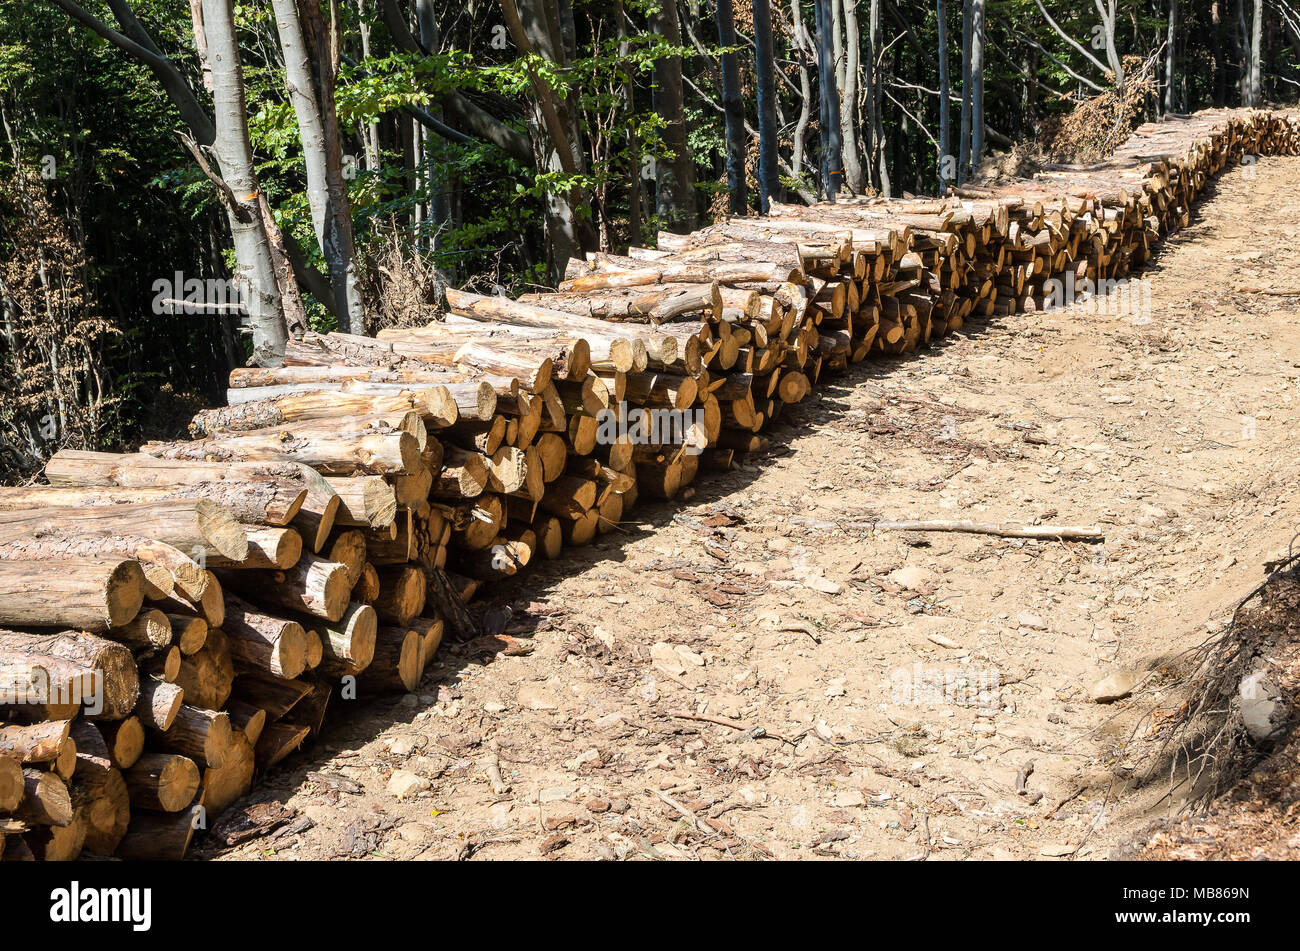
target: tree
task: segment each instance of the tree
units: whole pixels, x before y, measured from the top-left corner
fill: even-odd
[[[950,95],[949,62],[945,0],[936,0],[938,43],[939,115],[939,162],[938,173],[940,194],[946,193],[949,182],[951,161],[950,138]]]
[[[771,23],[770,0],[753,0],[752,6],[755,40],[755,81],[759,129],[759,161],[758,180],[761,212],[767,213],[770,200],[782,198],[778,172],[775,72],[775,57]]]
[[[308,198],[317,240],[328,267],[333,309],[344,332],[365,333],[354,248],[351,210],[343,168],[343,151],[334,103],[334,88],[337,65],[317,0],[272,0],[285,67],[286,87],[296,115],[305,162]],[[305,12],[306,30],[299,11]]]
[[[687,145],[684,111],[682,57],[676,53],[656,59],[654,71],[654,104],[663,125],[663,141],[670,154],[656,161],[656,205],[661,227],[671,232],[686,233],[696,228],[696,208],[694,162]],[[650,12],[650,26],[671,48],[682,46],[676,0],[657,0],[659,6]]]
[[[746,138],[744,109],[736,54],[734,48],[737,44],[732,0],[717,0],[717,23],[719,43],[723,50],[721,57],[721,70],[725,116],[728,193],[730,210],[733,214],[742,215],[747,211],[746,177],[745,170]]]
[[[1164,109],[1166,113],[1173,113],[1177,111],[1176,104],[1176,48],[1178,37],[1177,29],[1178,25],[1178,0],[1169,0],[1169,11],[1165,55],[1165,78],[1166,82],[1164,100]]]

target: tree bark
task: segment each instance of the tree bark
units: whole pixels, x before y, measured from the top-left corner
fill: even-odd
[[[727,171],[730,212],[735,215],[743,215],[747,211],[746,176],[746,134],[744,126],[744,111],[736,52],[730,49],[721,54],[722,93],[725,119]],[[733,0],[717,0],[717,23],[720,46],[726,49],[737,45],[734,18]]]
[[[759,161],[758,178],[760,211],[766,213],[770,200],[782,200],[784,196],[780,184],[778,172],[778,125],[776,117],[775,56],[771,22],[770,0],[753,0],[752,5],[755,38],[755,77],[759,130]]]
[[[281,364],[288,334],[283,314],[280,290],[267,234],[263,225],[257,198],[260,190],[254,167],[248,129],[243,76],[233,18],[232,0],[203,0],[203,19],[212,69],[214,110],[215,114],[213,149],[228,191],[227,212],[235,248],[236,276],[253,338],[253,362],[264,366]]]
[[[684,113],[682,60],[679,54],[656,59],[654,100],[657,113],[664,124],[662,135],[665,146],[673,154],[656,160],[656,207],[662,229],[677,233],[688,233],[696,229],[696,212],[694,163],[687,141]],[[651,29],[673,47],[681,47],[681,40],[676,0],[657,0],[659,8],[648,17]]]

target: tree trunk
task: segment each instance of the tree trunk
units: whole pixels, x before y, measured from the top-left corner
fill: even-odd
[[[841,125],[843,144],[843,164],[848,190],[861,196],[865,190],[865,177],[861,159],[862,152],[857,120],[857,105],[860,64],[861,32],[857,15],[858,0],[841,0],[845,34],[845,49],[844,80],[842,84]]]
[[[657,113],[664,124],[662,135],[664,144],[673,155],[656,160],[656,208],[662,229],[678,233],[688,233],[696,229],[696,212],[694,164],[687,141],[684,113],[682,58],[674,55],[656,60],[654,101]],[[652,30],[674,47],[682,46],[675,0],[659,0],[659,9],[650,15],[649,24]]]
[[[971,58],[972,92],[971,160],[972,168],[978,168],[983,151],[985,133],[984,124],[984,64],[985,42],[985,0],[972,0],[972,43]]]
[[[1261,57],[1263,37],[1263,0],[1253,0],[1253,15],[1251,25],[1250,54],[1247,87],[1247,96],[1245,104],[1251,107],[1258,107],[1262,101],[1261,70]]]
[[[215,128],[213,147],[224,183],[228,186],[227,211],[235,248],[236,278],[253,336],[253,362],[260,365],[277,365],[282,362],[287,332],[282,310],[280,291],[269,242],[256,200],[260,192],[254,168],[246,118],[245,94],[231,0],[202,0],[204,26],[212,70]]]
[[[746,133],[744,125],[744,111],[736,52],[729,50],[721,54],[722,90],[726,132],[727,173],[730,211],[736,215],[745,215],[748,206],[746,190]],[[737,45],[734,23],[733,0],[717,0],[717,23],[720,47],[731,48]]]
[[[954,171],[950,145],[950,86],[946,7],[945,0],[936,0],[938,39],[939,122],[939,159],[938,170],[939,192],[941,196],[946,194]]]
[[[327,264],[332,295],[331,306],[345,332],[364,333],[353,246],[350,208],[342,168],[342,147],[333,101],[334,69],[320,10],[315,0],[272,0],[285,66],[286,85],[295,113],[303,149],[307,183],[306,194],[318,243]]]
[[[828,200],[834,202],[841,186],[843,175],[841,151],[841,134],[839,94],[835,77],[834,34],[835,25],[831,12],[831,0],[814,0],[817,16],[819,83],[821,106],[821,119],[822,157],[821,164],[823,184]]]
[[[1177,106],[1176,85],[1177,81],[1176,72],[1176,45],[1178,37],[1177,31],[1178,27],[1179,0],[1169,0],[1169,11],[1166,40],[1165,63],[1165,76],[1166,84],[1164,100],[1164,112],[1169,113],[1174,113],[1178,111]]]
[[[959,185],[969,180],[971,161],[970,151],[972,114],[972,73],[971,69],[973,5],[974,0],[963,0],[962,27],[962,74],[961,78],[962,100],[960,123],[958,169],[957,181]]]
[[[783,199],[778,173],[778,132],[776,114],[775,57],[771,23],[770,0],[753,0],[752,6],[755,46],[755,81],[759,127],[759,161],[758,178],[760,211],[766,213],[769,201]]]

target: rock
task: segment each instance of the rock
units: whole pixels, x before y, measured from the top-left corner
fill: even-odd
[[[686,673],[686,663],[684,659],[673,646],[665,642],[658,642],[652,645],[650,652],[651,657],[656,666],[667,673],[680,676]]]
[[[1054,843],[1043,847],[1040,851],[1040,855],[1051,857],[1065,857],[1074,854],[1077,850],[1077,846],[1070,845],[1066,843]]]
[[[503,702],[492,700],[494,701],[488,701],[483,704],[483,710],[488,713],[503,713],[507,708]]]
[[[1276,685],[1268,679],[1266,670],[1259,669],[1242,679],[1239,686],[1240,706],[1243,722],[1252,740],[1258,743],[1265,743],[1277,737],[1288,718],[1288,709]]]
[[[576,793],[578,787],[574,786],[556,786],[541,789],[539,793],[539,802],[546,803],[560,801],[566,799]]]
[[[816,591],[827,594],[832,595],[838,594],[842,589],[841,585],[823,577],[816,575],[812,575],[803,580],[804,586]]]
[[[854,807],[861,807],[866,805],[866,800],[864,795],[860,790],[854,789],[837,789],[832,799],[832,804],[837,807],[845,808]]]
[[[1093,683],[1089,690],[1089,701],[1097,703],[1109,703],[1129,696],[1136,685],[1142,678],[1143,674],[1138,671],[1115,671]]]
[[[930,594],[937,576],[934,572],[917,565],[906,565],[889,573],[887,579],[903,588],[923,594]]]
[[[608,812],[611,807],[610,801],[598,798],[586,800],[585,805],[588,810],[593,813],[601,813]]]
[[[825,694],[828,698],[841,697],[846,695],[846,678],[841,677],[831,680],[828,684]]]
[[[961,645],[944,635],[937,632],[933,632],[927,635],[927,639],[939,646],[949,649],[960,649]]]
[[[559,702],[554,695],[534,685],[524,685],[519,688],[517,698],[520,705],[530,710],[551,710],[558,709]]]
[[[1029,612],[1022,612],[1017,615],[1017,622],[1019,626],[1035,630],[1047,630],[1047,625],[1039,616]]]
[[[431,784],[428,780],[409,771],[400,769],[394,771],[390,777],[387,786],[387,792],[399,799],[406,799],[430,788]]]

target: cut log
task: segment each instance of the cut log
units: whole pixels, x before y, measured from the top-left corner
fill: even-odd
[[[226,635],[231,657],[237,669],[264,671],[278,677],[292,679],[300,675],[306,668],[308,644],[306,630],[297,622],[268,615],[231,593],[226,593],[226,621],[222,629]]]
[[[64,485],[13,487],[0,487],[0,511],[33,510],[48,507],[70,508],[112,506],[127,504],[151,504],[168,501],[206,499],[219,505],[244,524],[283,526],[293,518],[305,498],[306,489],[299,480],[269,479],[252,482],[225,480],[168,487],[114,487]]]
[[[334,523],[343,526],[377,528],[391,525],[396,515],[397,504],[393,489],[381,476],[356,476],[352,477],[335,477],[327,480],[331,488],[338,494],[341,504]]]
[[[112,765],[119,769],[126,769],[133,765],[143,753],[145,735],[143,726],[137,717],[132,716],[116,722],[101,722],[94,724],[101,733],[108,749]]]
[[[167,753],[147,753],[123,773],[133,807],[171,813],[178,812],[193,803],[200,784],[200,772],[194,761],[183,755]]]
[[[29,724],[13,724],[0,726],[0,757],[11,757],[26,765],[42,763],[51,763],[59,759],[69,741],[72,720],[61,720]],[[75,740],[72,747],[75,759]]]
[[[130,824],[116,851],[116,857],[126,861],[177,862],[183,859],[194,832],[194,819],[189,809],[173,813],[134,811],[131,816]]]
[[[219,816],[231,805],[251,789],[255,767],[255,757],[253,744],[246,736],[236,733],[226,749],[221,767],[209,767],[203,771],[201,802],[210,820]]]
[[[73,809],[66,784],[60,777],[51,772],[29,767],[23,769],[24,793],[21,803],[12,813],[15,818],[34,825],[66,825],[73,821]]]
[[[420,634],[414,629],[404,626],[381,626],[377,632],[374,657],[370,665],[358,677],[359,691],[372,692],[414,691],[419,682],[422,670],[421,663],[422,651]]]
[[[248,530],[248,554],[243,560],[228,559],[217,553],[207,553],[206,568],[225,568],[243,570],[289,570],[297,564],[303,552],[303,536],[294,528],[254,527]]]
[[[407,625],[423,610],[426,598],[426,584],[423,572],[414,566],[407,566],[379,568],[380,590],[373,606],[381,622],[398,625]]]
[[[182,703],[170,727],[165,731],[155,731],[150,734],[150,741],[157,747],[189,757],[199,765],[219,769],[232,742],[233,736],[229,715],[222,711],[213,711]]]
[[[356,674],[365,669],[373,660],[375,637],[378,626],[378,616],[374,608],[368,605],[353,602],[338,623],[318,624],[315,628],[321,639],[324,655],[318,670],[320,676],[336,679],[343,676]]]
[[[230,694],[235,678],[234,663],[225,631],[218,628],[210,628],[203,648],[191,655],[181,657],[179,670],[173,682],[184,691],[184,700],[189,704],[213,710],[222,708]]]
[[[0,755],[0,814],[12,813],[18,806],[24,794],[24,776],[21,764],[16,758],[6,755]]]
[[[155,650],[165,648],[172,643],[173,629],[169,617],[161,611],[156,609],[141,610],[132,621],[121,627],[114,627],[106,634],[107,638],[137,650]]]
[[[95,718],[118,720],[128,716],[134,708],[139,694],[139,683],[136,662],[130,650],[121,645],[90,634],[69,631],[55,634],[29,634],[0,631],[0,669],[5,666],[6,658],[14,659],[29,658],[41,663],[47,658],[72,664],[91,674],[91,693],[68,697],[60,702],[83,704],[87,714]],[[87,678],[83,678],[75,685],[79,691],[87,684]]]
[[[159,502],[90,507],[52,507],[0,512],[0,541],[12,542],[18,536],[49,532],[60,533],[110,534],[116,532],[143,536],[177,547],[202,565],[204,552],[212,551],[234,560],[247,558],[248,545],[246,531],[225,508],[205,498]]]
[[[142,680],[140,698],[136,708],[136,714],[144,725],[158,731],[166,731],[170,729],[180,710],[184,699],[184,692],[182,688],[159,678],[150,677]]]
[[[125,626],[133,620],[143,604],[145,581],[139,563],[111,556],[61,559],[56,562],[0,560],[0,624],[75,627],[98,633]]]

